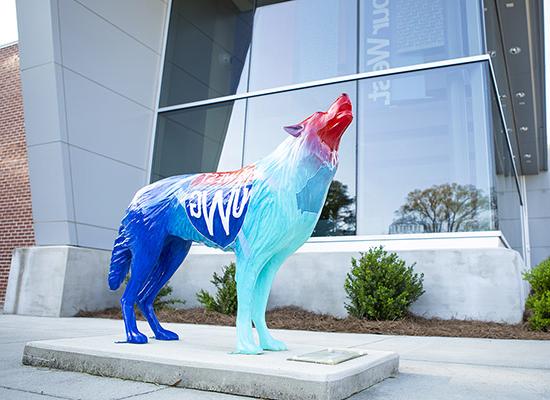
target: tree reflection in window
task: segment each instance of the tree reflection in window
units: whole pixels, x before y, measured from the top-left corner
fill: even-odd
[[[396,217],[389,228],[389,234],[475,231],[490,230],[490,218],[487,218],[491,205],[488,197],[484,195],[482,190],[477,188],[473,185],[463,185],[455,183],[445,183],[425,189],[416,189],[408,193],[405,203],[395,212]]]
[[[355,235],[356,231],[355,203],[355,199],[348,194],[348,186],[337,180],[333,180],[329,188],[326,200],[319,219],[312,236],[330,236]]]

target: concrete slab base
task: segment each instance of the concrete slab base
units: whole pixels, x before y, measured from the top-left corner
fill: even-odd
[[[152,383],[272,399],[308,399],[335,400],[343,399],[398,373],[399,358],[397,353],[364,348],[366,355],[335,365],[314,364],[287,360],[297,355],[327,349],[322,346],[287,343],[289,350],[282,352],[268,352],[255,356],[232,354],[234,334],[233,330],[220,327],[211,327],[212,334],[199,336],[179,331],[181,340],[174,342],[164,342],[151,339],[148,344],[142,345],[119,343],[124,338],[115,336],[103,336],[30,342],[24,348],[23,363],[27,365],[53,368]]]

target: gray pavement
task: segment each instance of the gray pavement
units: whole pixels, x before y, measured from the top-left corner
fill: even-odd
[[[369,399],[497,399],[550,399],[550,341],[531,341],[395,336],[291,331],[276,331],[278,338],[286,341],[312,343],[324,346],[355,346],[365,348],[396,351],[401,357],[399,377],[385,381],[351,397],[352,400]],[[22,366],[21,357],[25,343],[32,340],[68,338],[115,334],[121,334],[122,321],[76,318],[55,318],[0,315],[0,400],[83,399],[181,400],[194,399],[236,399],[240,397],[101,377],[84,374]],[[185,325],[165,324],[175,331],[185,330]]]

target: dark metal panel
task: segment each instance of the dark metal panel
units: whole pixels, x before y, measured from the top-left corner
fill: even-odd
[[[540,170],[544,171],[548,171],[548,150],[546,118],[545,75],[545,64],[544,57],[545,53],[544,46],[544,1],[540,0],[530,0],[528,3],[528,10],[532,27],[532,32],[534,32],[536,49],[533,53],[534,63],[536,76],[534,85],[535,91],[534,95],[537,100],[536,109],[538,126],[537,127],[539,143]]]
[[[501,103],[503,108],[505,121],[508,126],[513,155],[519,154],[518,142],[515,133],[516,130],[512,107],[510,100],[510,90],[507,75],[506,65],[500,32],[499,22],[496,9],[496,5],[494,0],[485,0],[485,26],[487,42],[487,49],[492,59],[493,68],[495,72],[498,88],[501,95]],[[518,161],[518,167],[521,172],[521,167]]]
[[[486,32],[488,49],[492,57],[508,125],[511,130],[513,152],[517,158],[521,174],[535,174],[548,168],[545,126],[544,90],[543,92],[544,79],[542,13],[542,3],[538,0],[485,0],[485,10]]]

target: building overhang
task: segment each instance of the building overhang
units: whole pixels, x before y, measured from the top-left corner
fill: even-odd
[[[525,175],[537,174],[548,169],[548,150],[545,117],[546,113],[545,100],[543,2],[526,0],[484,0],[487,49],[492,58],[506,119],[519,173]]]

